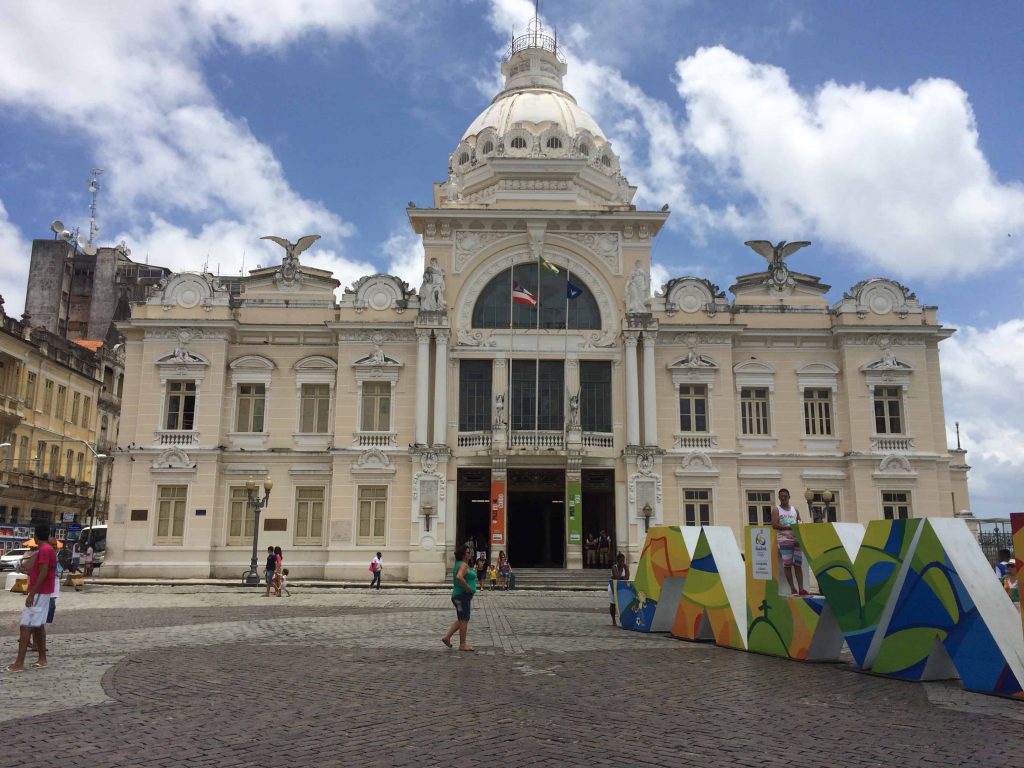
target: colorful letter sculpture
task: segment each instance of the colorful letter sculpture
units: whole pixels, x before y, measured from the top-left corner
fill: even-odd
[[[784,581],[780,590],[781,564],[773,527],[749,527],[745,529],[746,537],[746,562],[747,650],[760,653],[808,661],[836,661],[842,649],[843,637],[823,597],[792,595]]]
[[[643,632],[665,632],[671,629],[686,577],[689,571],[691,546],[695,546],[700,532],[694,527],[684,531],[678,526],[657,526],[649,529],[633,582],[615,582],[616,608],[622,628]]]
[[[717,645],[742,650],[746,648],[745,616],[743,612],[745,589],[743,563],[731,529],[724,527],[702,527],[696,546],[692,549],[691,563],[671,628],[672,636],[688,640],[713,640]]]
[[[634,582],[614,582],[614,596],[623,627],[646,632],[671,630],[673,636],[688,640],[712,640],[720,646],[806,661],[838,659],[844,639],[858,667],[880,675],[915,681],[959,677],[967,690],[1024,699],[1024,640],[1019,617],[969,529],[961,519],[876,520],[868,525],[819,523],[798,525],[794,532],[822,596],[802,597],[788,594],[772,527],[745,528],[745,562],[740,556],[731,529],[719,527],[693,528],[657,527],[650,530]],[[1024,554],[1024,513],[1011,516],[1016,551]]]

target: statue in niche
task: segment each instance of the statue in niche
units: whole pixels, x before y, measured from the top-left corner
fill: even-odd
[[[579,393],[569,395],[569,429],[580,429],[579,398]]]
[[[503,393],[498,393],[495,397],[495,426],[504,426],[505,422],[504,419],[505,398]]]
[[[444,270],[440,267],[436,258],[432,258],[425,272],[419,293],[420,299],[420,310],[425,311],[443,311],[446,307],[444,295],[445,284],[444,279]]]
[[[647,304],[650,296],[650,281],[649,274],[642,267],[640,261],[636,261],[634,269],[627,280],[625,291],[625,304],[627,313],[635,314],[648,312]]]

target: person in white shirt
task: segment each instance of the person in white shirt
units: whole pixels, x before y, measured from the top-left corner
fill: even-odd
[[[377,552],[375,557],[372,559],[370,568],[373,574],[370,586],[372,589],[375,585],[378,590],[381,588],[382,556],[381,552]]]

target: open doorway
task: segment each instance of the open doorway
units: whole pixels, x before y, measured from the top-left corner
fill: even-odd
[[[515,469],[508,472],[508,555],[513,567],[536,567],[565,568],[565,470],[547,469]]]
[[[614,483],[614,470],[596,469],[582,471],[582,494],[584,553],[584,568],[609,568],[617,550],[615,518]],[[604,558],[596,548],[592,556],[587,553],[588,542],[598,542],[602,532],[609,540]]]
[[[464,543],[471,538],[475,541],[477,551],[486,551],[488,560],[491,555],[489,549],[490,469],[458,469],[457,490],[456,543]]]

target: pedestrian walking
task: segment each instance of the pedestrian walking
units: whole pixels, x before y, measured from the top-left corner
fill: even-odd
[[[269,597],[272,588],[274,584],[274,579],[276,568],[276,557],[273,546],[268,546],[267,551],[267,556],[265,568],[265,573],[266,591],[263,597]]]
[[[76,541],[73,543],[71,551],[71,573],[78,573],[81,566],[81,548],[80,543]]]
[[[475,648],[467,644],[468,626],[471,613],[471,601],[477,590],[476,572],[470,565],[474,553],[464,544],[458,546],[455,551],[455,562],[452,569],[453,587],[451,601],[455,607],[457,617],[441,640],[447,647],[452,648],[452,639],[457,631],[459,635],[459,651],[475,652]]]
[[[280,581],[281,592],[287,595],[287,596],[291,596],[288,587],[288,581],[289,569],[286,568],[282,570]]]
[[[613,626],[617,626],[616,615],[616,604],[614,591],[615,587],[614,582],[618,580],[629,581],[629,569],[626,563],[624,554],[618,553],[614,564],[611,569],[611,579],[608,585],[608,592],[610,603],[609,609]]]
[[[1007,574],[1003,580],[1003,587],[1015,607],[1020,611],[1021,605],[1020,601],[1019,576],[1020,567],[1019,566],[1020,560],[1012,558],[1007,560]]]
[[[85,574],[88,578],[92,576],[93,570],[94,550],[91,541],[87,543],[87,547],[85,551],[84,561],[85,569]]]
[[[512,576],[512,568],[508,559],[504,551],[499,551],[498,572],[502,589],[507,591],[510,587],[510,583]]]
[[[281,589],[281,579],[283,575],[283,552],[280,546],[275,546],[274,549],[275,563],[274,580],[275,596],[280,597],[282,596]]]
[[[17,659],[3,669],[7,672],[20,672],[24,670],[24,665],[30,639],[34,639],[34,644],[39,656],[33,667],[44,669],[47,665],[45,638],[45,625],[49,614],[56,575],[57,558],[53,546],[49,543],[50,527],[44,524],[35,527],[35,538],[38,548],[29,570],[28,588],[21,616]]]
[[[382,553],[378,551],[372,560],[369,568],[373,575],[370,585],[370,589],[376,587],[379,592],[381,585],[382,561]]]

